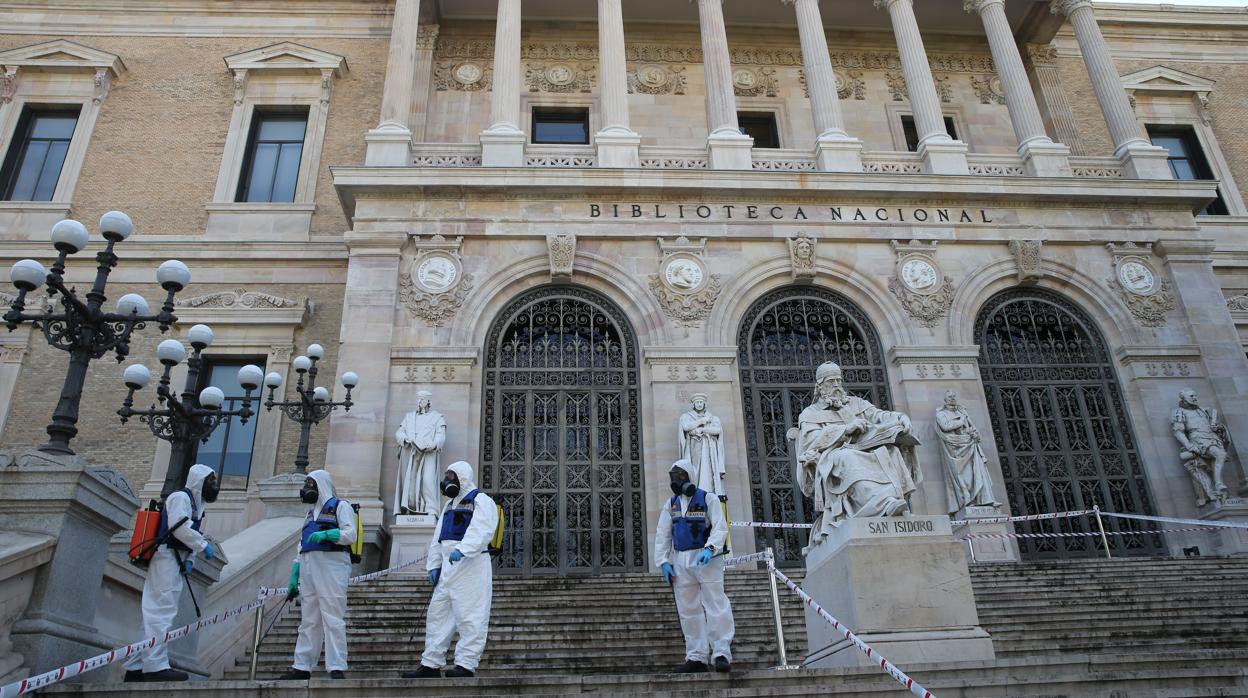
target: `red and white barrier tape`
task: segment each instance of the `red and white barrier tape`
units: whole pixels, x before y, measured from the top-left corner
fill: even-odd
[[[1248,529],[1248,523],[1192,519],[1142,515],[1101,511],[1101,516],[1158,522],[1191,525],[1205,527],[1241,529]]]
[[[14,698],[65,680],[124,660],[138,652],[185,637],[206,627],[239,617],[265,604],[271,598],[287,595],[287,588],[261,588],[257,599],[240,607],[214,615],[166,632],[163,636],[153,636],[110,651],[85,660],[18,681],[0,687],[0,698]],[[370,580],[422,562],[426,559],[422,557],[408,563],[350,579],[349,584]]]
[[[725,559],[725,566],[732,566],[749,563],[749,562],[764,561],[772,559],[766,551],[761,552],[734,557]]]
[[[1054,533],[1013,533],[991,534],[970,534],[963,536],[961,540],[976,539],[1040,538],[1098,537],[1100,537],[1100,532],[1058,532]],[[1192,527],[1186,528],[1132,531],[1105,531],[1105,535],[1141,535],[1154,533],[1191,532],[1203,532],[1221,530],[1213,527]]]
[[[1079,510],[1074,511],[1015,516],[1007,516],[954,520],[950,523],[955,527],[971,524],[991,524],[1012,522],[1048,520],[1095,514],[1093,510]]]
[[[805,523],[787,523],[765,522],[737,521],[730,524],[733,527],[771,528],[784,529],[810,529],[813,524]]]
[[[804,602],[825,620],[832,624],[845,638],[856,646],[870,658],[876,661],[883,670],[920,698],[935,698],[934,694],[924,688],[868,645],[823,608],[795,583],[783,573],[769,563],[768,571],[781,581],[792,591],[798,594]]]

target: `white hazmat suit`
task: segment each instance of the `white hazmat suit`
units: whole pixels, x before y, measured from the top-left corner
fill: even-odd
[[[724,589],[724,557],[717,554],[723,552],[728,533],[728,526],[721,503],[715,495],[706,493],[707,513],[711,527],[707,545],[712,547],[717,555],[705,566],[694,565],[701,549],[675,551],[670,498],[664,500],[656,530],[654,555],[657,566],[671,563],[676,575],[673,585],[676,604],[686,645],[686,660],[708,664],[713,657],[723,657],[731,662],[731,643],[734,633],[734,624],[730,604]],[[692,497],[678,495],[679,512],[682,516],[687,513]],[[671,469],[681,468],[692,475],[687,461],[678,461]]]
[[[299,586],[301,602],[301,617],[293,664],[294,669],[309,672],[316,666],[323,642],[325,650],[325,666],[327,671],[346,671],[348,654],[345,616],[347,605],[347,590],[351,569],[350,554],[345,551],[330,551],[312,550],[298,553],[296,560],[299,564]],[[349,502],[340,499],[335,512],[340,533],[337,545],[350,546],[359,534],[355,525],[355,514]],[[332,479],[327,470],[315,470],[307,475],[317,483],[318,501],[307,515],[313,519],[320,517],[328,501],[336,496]]]
[[[485,647],[490,616],[492,596],[492,562],[487,549],[499,523],[495,501],[484,493],[478,493],[472,503],[473,514],[463,539],[438,541],[442,523],[439,519],[438,530],[429,546],[426,569],[430,571],[441,568],[441,572],[428,608],[425,647],[421,660],[424,667],[442,669],[453,636],[458,630],[459,638],[454,655],[454,665],[476,672]],[[457,476],[460,488],[455,498],[445,503],[442,512],[461,507],[462,499],[476,488],[472,467],[464,461],[459,461],[446,468]],[[463,560],[453,563],[448,559],[456,549],[463,555]]]
[[[154,554],[150,562],[142,593],[142,637],[161,636],[169,630],[177,614],[183,588],[185,583],[175,553],[166,545],[161,545]],[[190,549],[192,553],[180,552],[184,560],[205,550],[209,542],[200,532],[192,528],[192,522],[203,517],[204,505],[202,490],[204,481],[215,472],[205,464],[194,464],[187,474],[186,487],[193,495],[189,497],[182,489],[171,493],[163,503],[172,537]],[[169,669],[168,644],[161,644],[139,652],[127,660],[124,665],[127,671],[140,670],[147,674]],[[185,518],[186,522],[174,530],[173,526]]]

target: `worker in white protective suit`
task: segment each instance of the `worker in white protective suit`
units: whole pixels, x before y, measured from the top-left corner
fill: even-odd
[[[170,493],[163,501],[158,538],[165,540],[154,553],[150,562],[142,593],[142,637],[162,636],[169,631],[177,613],[186,576],[193,570],[193,555],[200,554],[210,560],[219,552],[201,532],[205,503],[214,502],[219,494],[219,479],[211,467],[196,463],[188,471],[185,488]],[[125,662],[124,682],[165,681],[187,681],[188,673],[171,669],[168,656],[168,644],[159,644],[151,648],[137,652]]]
[[[485,647],[492,600],[492,563],[488,549],[498,524],[498,514],[494,500],[476,488],[472,468],[467,462],[458,461],[448,467],[440,484],[441,493],[449,499],[444,506],[438,532],[429,545],[426,566],[430,581],[435,587],[428,609],[425,645],[419,669],[402,674],[403,678],[428,678],[441,676],[450,642],[458,630],[459,637],[454,656],[455,666],[445,672],[445,678],[473,677]]]
[[[734,623],[730,604],[724,589],[724,560],[722,556],[728,536],[728,524],[722,507],[716,497],[696,487],[691,480],[692,465],[686,460],[677,460],[669,470],[670,486],[674,495],[661,510],[656,531],[654,556],[661,569],[664,580],[672,586],[685,640],[686,661],[673,671],[677,673],[696,673],[709,671],[711,661],[716,672],[729,672],[731,667],[731,643],[734,633]]]
[[[360,533],[356,528],[354,511],[350,503],[337,497],[331,476],[327,470],[315,470],[308,474],[300,493],[302,502],[313,505],[306,517],[296,558],[293,564],[288,589],[288,598],[302,596],[301,617],[292,669],[278,678],[282,680],[302,680],[311,678],[311,670],[317,665],[323,643],[325,650],[325,666],[332,679],[345,679],[348,655],[345,615],[347,608],[347,590],[351,569],[350,548]]]

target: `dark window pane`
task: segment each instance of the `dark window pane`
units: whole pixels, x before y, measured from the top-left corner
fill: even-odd
[[[740,132],[754,139],[753,148],[780,148],[778,129],[775,114],[770,112],[738,112],[738,123]]]
[[[534,108],[532,115],[532,142],[536,144],[589,144],[589,118],[588,109],[578,108]]]
[[[1191,162],[1185,159],[1172,158],[1168,161],[1175,178],[1181,180],[1194,180],[1199,179]]]
[[[1195,131],[1193,127],[1184,125],[1147,125],[1146,129],[1153,144],[1163,148],[1168,152],[1170,169],[1176,180],[1204,180],[1215,179]],[[1229,212],[1219,190],[1216,199],[1197,215],[1227,215]]]
[[[912,115],[901,115],[901,120],[907,151],[916,153],[919,142],[919,136],[915,120]],[[946,116],[943,118],[946,132],[952,139],[958,139],[957,131],[952,117]]]
[[[307,114],[306,110],[298,112],[272,112],[258,109],[254,115],[237,201],[286,203],[294,201],[304,137],[306,133]]]
[[[78,118],[78,109],[67,110],[63,108],[36,108],[28,106],[23,109],[14,132],[14,137],[6,154],[0,176],[5,200],[50,201],[53,197]]]

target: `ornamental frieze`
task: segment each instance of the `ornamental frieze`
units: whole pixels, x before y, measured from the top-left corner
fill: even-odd
[[[866,97],[866,88],[862,71],[842,71],[834,71],[835,80],[838,96],[842,100],[847,100],[851,98],[858,101],[864,101]],[[804,69],[799,69],[798,78],[805,97],[809,97],[809,89]]]
[[[657,95],[665,94],[682,95],[686,94],[687,79],[685,66],[671,66],[655,64],[640,65],[628,73],[628,79],[629,93],[635,93]]]
[[[551,64],[535,63],[526,68],[525,80],[530,92],[565,93],[590,93],[597,80],[597,65],[593,63],[570,63],[560,62]]]

